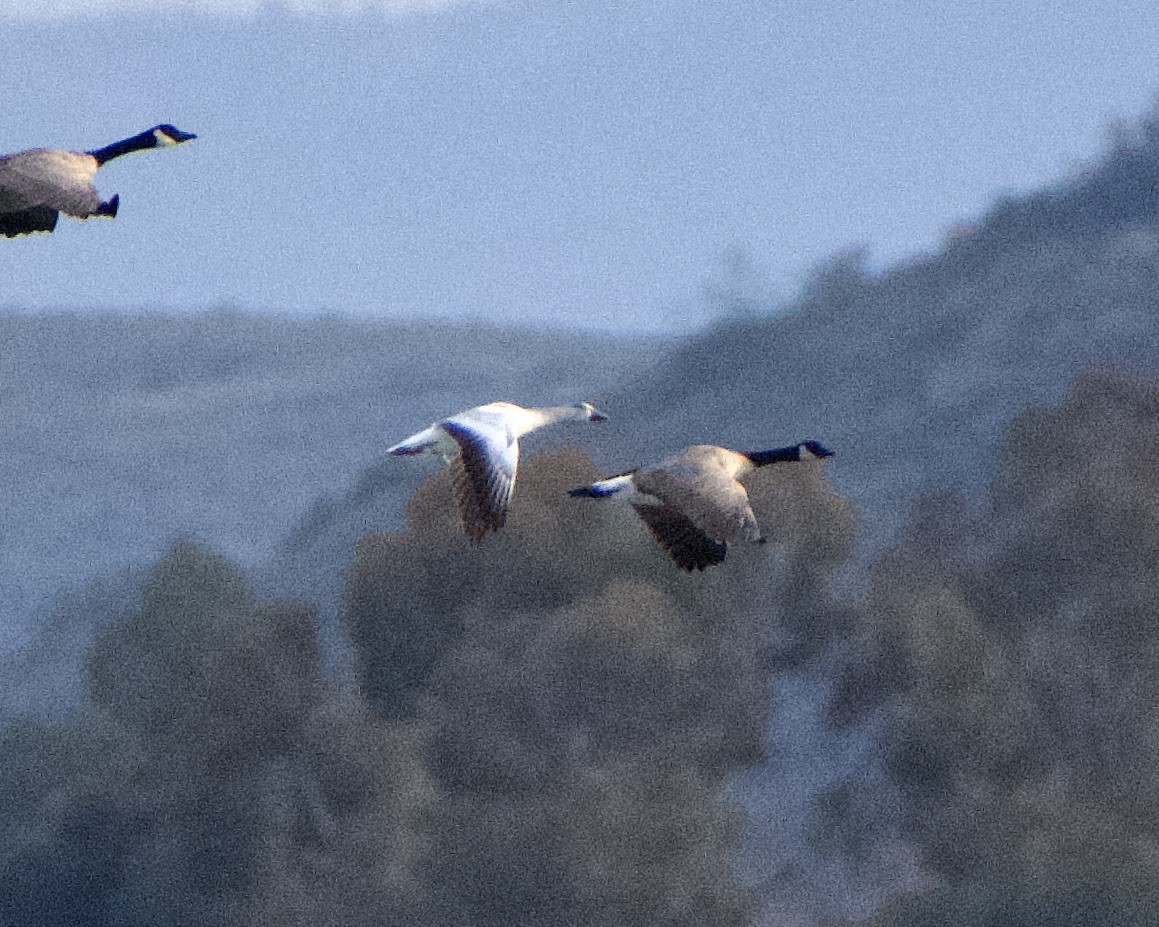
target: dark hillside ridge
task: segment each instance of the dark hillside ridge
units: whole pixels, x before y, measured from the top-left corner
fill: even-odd
[[[963,240],[959,251],[967,254],[995,247],[1029,243],[1037,239],[1061,236],[1074,240],[1094,240],[1136,225],[1155,223],[1159,215],[1159,119],[1154,117],[1142,122],[1131,138],[1122,139],[1099,166],[1053,188],[1022,198],[1004,200],[986,217],[975,235]]]
[[[838,454],[829,469],[836,485],[863,509],[870,541],[876,545],[894,534],[921,490],[950,484],[977,498],[993,471],[999,436],[1012,418],[1029,404],[1058,402],[1085,369],[1155,370],[1159,362],[1159,127],[1148,122],[1137,140],[1112,151],[1097,168],[1050,191],[1004,202],[969,232],[949,241],[940,253],[876,276],[865,272],[856,254],[840,258],[816,276],[789,314],[732,319],[672,353],[666,360],[599,398],[608,408],[621,410],[610,424],[623,451],[608,467],[623,469],[654,456],[658,439],[668,451],[693,440],[738,445],[787,443],[809,436],[826,441]]]

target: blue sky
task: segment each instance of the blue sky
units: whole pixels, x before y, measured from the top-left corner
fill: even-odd
[[[436,316],[631,330],[681,330],[705,320],[705,289],[720,285],[730,253],[749,255],[748,295],[784,299],[821,260],[846,247],[867,245],[879,265],[934,247],[951,224],[980,215],[996,196],[1055,182],[1098,156],[1115,121],[1135,119],[1151,105],[1159,88],[1159,8],[1152,2],[810,2],[514,0],[466,3],[214,0],[0,0],[0,79],[6,89],[0,152],[38,146],[92,148],[166,120],[201,137],[186,147],[113,161],[97,178],[101,193],[123,197],[117,221],[61,222],[56,235],[0,242],[0,307],[193,309],[224,304],[295,313],[329,312],[404,318]]]

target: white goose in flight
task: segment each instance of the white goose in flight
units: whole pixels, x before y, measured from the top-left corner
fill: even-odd
[[[526,408],[512,403],[499,401],[472,408],[442,420],[389,448],[387,453],[398,456],[429,454],[438,456],[453,467],[456,496],[461,510],[465,532],[473,543],[480,544],[488,531],[499,531],[503,526],[514,489],[519,455],[519,439],[528,433],[558,422],[604,422],[608,418],[588,402],[549,408]]]
[[[666,555],[681,569],[696,572],[724,561],[729,544],[742,541],[764,542],[740,478],[761,466],[775,463],[825,459],[834,453],[812,439],[786,447],[749,453],[743,453],[712,445],[699,445],[688,448],[680,455],[649,468],[636,470],[570,491],[572,497],[605,498],[630,502]]]
[[[146,131],[98,149],[84,152],[44,148],[31,149],[0,157],[0,236],[13,237],[39,232],[52,233],[60,212],[79,219],[97,216],[116,217],[119,204],[119,194],[104,202],[93,183],[98,169],[110,160],[132,152],[178,145],[196,138],[194,134],[184,132],[168,124],[162,124]]]

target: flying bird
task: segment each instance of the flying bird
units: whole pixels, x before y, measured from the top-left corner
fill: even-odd
[[[610,499],[630,502],[666,555],[683,571],[698,571],[724,561],[729,544],[741,541],[764,542],[745,490],[739,480],[758,467],[776,463],[824,459],[835,455],[817,441],[809,440],[788,447],[745,453],[711,445],[692,446],[676,457],[649,468],[630,471],[571,491],[573,497]]]
[[[605,422],[607,417],[588,402],[549,408],[527,408],[501,401],[475,407],[434,423],[428,428],[390,447],[386,453],[398,456],[429,454],[438,456],[452,466],[456,497],[462,514],[464,530],[472,542],[479,545],[488,531],[498,532],[503,526],[513,494],[518,463],[520,438],[543,427],[562,422]]]
[[[100,216],[114,217],[118,212],[119,194],[104,202],[93,183],[98,169],[110,160],[132,152],[161,147],[172,147],[194,139],[196,135],[184,132],[168,124],[162,124],[136,135],[97,149],[83,152],[44,148],[31,149],[0,157],[0,235],[11,238],[36,232],[52,233],[60,212],[78,219]]]

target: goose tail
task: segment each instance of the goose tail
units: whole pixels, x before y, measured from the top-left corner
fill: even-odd
[[[387,449],[387,454],[397,456],[409,456],[432,452],[439,442],[439,437],[434,428],[430,428],[409,437]]]
[[[634,471],[569,491],[569,496],[577,498],[607,498],[626,499],[636,494],[633,478]]]

